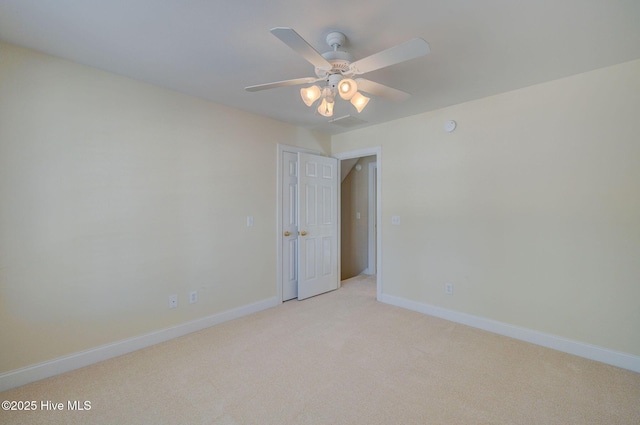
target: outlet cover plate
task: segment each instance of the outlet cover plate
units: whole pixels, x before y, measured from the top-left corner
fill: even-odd
[[[178,295],[177,295],[173,294],[175,295],[170,295],[168,300],[169,308],[176,308],[178,305]]]

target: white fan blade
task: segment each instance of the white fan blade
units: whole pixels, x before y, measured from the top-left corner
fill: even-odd
[[[383,68],[412,59],[429,54],[430,50],[429,45],[426,41],[420,38],[416,38],[359,60],[350,65],[350,69],[357,74],[362,74]]]
[[[317,68],[323,69],[329,71],[333,66],[317,51],[302,38],[297,32],[290,28],[282,27],[279,27],[271,29],[271,33],[299,54],[306,60],[312,64]]]
[[[400,102],[406,100],[411,96],[410,94],[397,89],[392,88],[382,84],[362,78],[355,79],[358,89],[371,94],[377,96],[391,100],[396,102]]]
[[[301,78],[281,81],[257,85],[249,86],[245,88],[246,91],[253,92],[269,89],[280,87],[296,85],[312,83],[320,80],[314,77],[305,77]]]

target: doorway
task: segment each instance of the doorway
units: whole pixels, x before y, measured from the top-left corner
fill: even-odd
[[[283,207],[283,198],[286,192],[292,190],[283,184],[286,175],[290,170],[291,164],[285,164],[284,157],[285,152],[299,153],[303,152],[321,155],[321,153],[306,149],[282,145],[278,145],[278,183],[277,195],[278,201],[277,216],[278,220],[277,227],[278,236],[277,241],[277,296],[281,303],[285,299],[284,290],[291,277],[291,273],[298,274],[296,256],[294,259],[293,251],[288,251],[289,255],[284,255],[284,240],[283,235],[286,230],[284,224],[286,213]],[[376,291],[378,300],[382,293],[382,268],[381,235],[379,231],[381,222],[381,190],[380,181],[381,171],[380,167],[381,161],[381,147],[362,149],[355,151],[341,153],[333,156],[339,161],[347,159],[375,156],[375,161],[368,167],[374,167],[375,171],[372,175],[374,180],[373,185],[375,192],[375,205],[370,206],[376,212],[367,214],[369,225],[375,229],[375,236],[369,240],[369,259],[374,263],[368,268],[376,277]],[[339,190],[336,199],[338,208],[341,208]],[[338,282],[340,274],[340,264],[338,264]],[[340,249],[338,243],[338,258],[340,258]],[[297,246],[294,242],[289,246]]]
[[[375,222],[376,212],[375,194],[376,155],[371,155],[363,157],[341,160],[341,211],[340,215],[341,223],[341,280],[345,280],[362,274],[367,275],[376,275],[375,252],[376,229]]]
[[[375,274],[376,286],[376,295],[378,300],[380,299],[383,291],[382,254],[382,242],[381,221],[382,217],[381,210],[382,205],[381,184],[382,167],[381,169],[382,156],[381,147],[371,147],[334,154],[333,156],[341,161],[348,159],[359,158],[371,156],[375,156],[375,160],[371,163],[370,167],[375,167],[375,172],[370,173],[369,177],[374,179],[371,186],[375,192],[375,196],[369,197],[369,201],[376,203],[370,207],[376,211],[369,213],[370,224],[374,236],[368,241],[374,246],[369,248],[371,253],[368,258],[374,262],[373,266],[376,270],[369,270],[370,274]]]

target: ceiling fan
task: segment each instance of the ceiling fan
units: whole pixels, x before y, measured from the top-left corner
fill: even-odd
[[[405,100],[410,94],[367,79],[353,77],[426,55],[430,52],[429,44],[421,38],[415,38],[367,57],[354,62],[348,52],[338,49],[346,42],[346,36],[339,32],[332,32],[327,35],[326,42],[333,50],[320,54],[293,29],[284,27],[271,28],[271,33],[303,57],[315,67],[315,77],[305,77],[245,87],[246,91],[253,92],[280,87],[305,84],[310,84],[323,81],[323,88],[315,85],[301,89],[300,93],[303,101],[310,108],[316,100],[321,99],[318,110],[321,115],[328,117],[333,115],[334,102],[337,94],[344,100],[349,100],[358,112],[362,111],[370,99],[358,90],[377,96],[395,101]]]

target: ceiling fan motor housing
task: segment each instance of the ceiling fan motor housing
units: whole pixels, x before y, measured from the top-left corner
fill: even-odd
[[[339,32],[332,32],[327,35],[326,40],[327,44],[334,49],[321,55],[333,66],[328,72],[326,69],[318,68],[315,69],[316,74],[320,79],[335,74],[347,75],[349,71],[351,62],[353,61],[351,54],[345,51],[337,50],[346,42],[346,36]]]
[[[327,61],[331,63],[332,67],[327,73],[326,69],[316,68],[316,75],[321,78],[333,74],[337,74],[346,75],[350,69],[350,65],[352,61],[352,56],[348,52],[335,50],[321,54]]]

